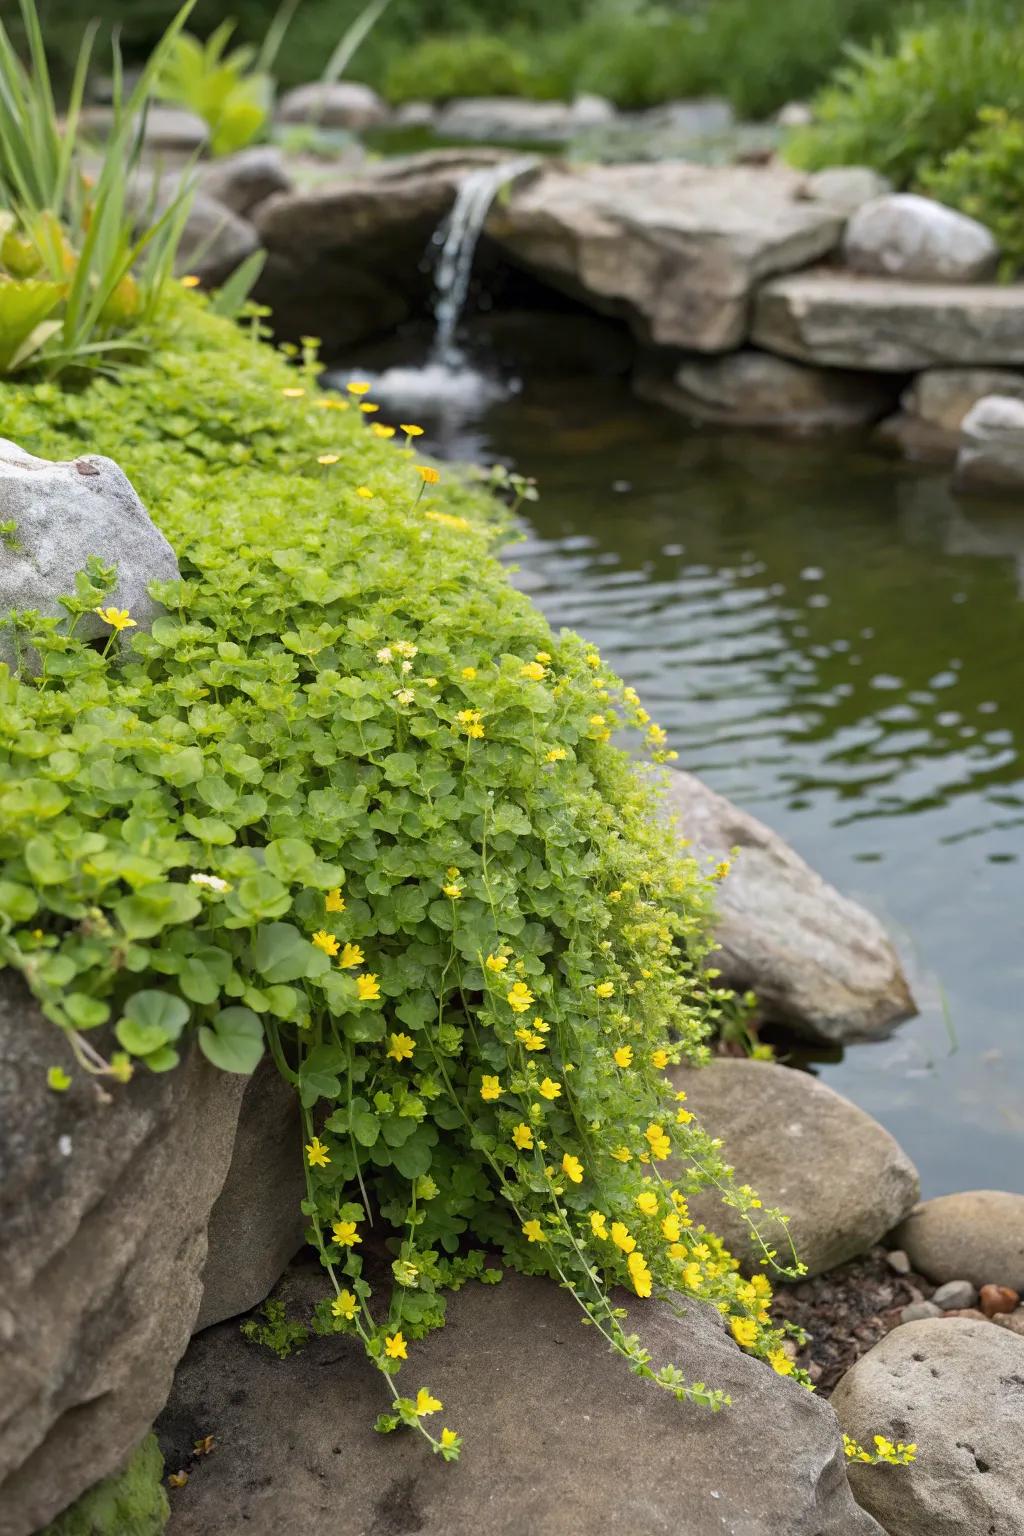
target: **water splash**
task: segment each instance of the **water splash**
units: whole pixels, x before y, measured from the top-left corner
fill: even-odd
[[[453,209],[434,237],[441,248],[436,270],[434,310],[436,329],[431,358],[433,362],[449,365],[461,361],[455,345],[455,336],[465,305],[476,251],[487,215],[499,191],[537,163],[536,156],[523,156],[472,169],[461,179]]]

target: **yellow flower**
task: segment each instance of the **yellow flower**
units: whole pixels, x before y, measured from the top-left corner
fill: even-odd
[[[516,1038],[524,1047],[528,1051],[537,1051],[543,1049],[545,1043],[542,1036],[524,1027],[520,1027],[515,1032]]]
[[[401,431],[406,434],[407,437],[412,438],[423,435],[424,429],[420,426],[413,424],[400,424]]]
[[[514,1012],[519,1013],[526,1012],[536,999],[524,982],[516,981],[507,995],[507,1002]]]
[[[463,893],[463,887],[455,883],[449,883],[442,886],[443,894],[454,900],[462,897]]]
[[[636,1251],[630,1253],[627,1259],[627,1264],[630,1276],[637,1295],[643,1298],[649,1297],[652,1293],[652,1276],[642,1253]]]
[[[699,1264],[693,1261],[684,1264],[681,1274],[682,1283],[688,1290],[697,1291],[701,1288],[702,1276]],[[673,1257],[685,1257],[685,1249],[683,1255],[673,1255]]]
[[[181,287],[188,289],[199,287],[201,280],[196,274],[186,274],[180,280]]]
[[[676,1123],[683,1125],[690,1123],[694,1118],[693,1114],[684,1108],[679,1108],[676,1113]]]
[[[508,958],[502,955],[493,954],[489,954],[486,959],[485,964],[487,969],[498,974],[508,967]]]
[[[580,1160],[573,1155],[565,1153],[562,1160],[562,1170],[571,1182],[578,1184],[582,1182],[584,1174],[583,1166]]]
[[[314,1136],[305,1149],[307,1154],[308,1165],[312,1167],[329,1165],[331,1160],[326,1146],[320,1142],[319,1138]]]
[[[432,1396],[426,1388],[421,1388],[418,1392],[415,1405],[417,1414],[421,1416],[432,1414],[443,1409],[443,1403]]]
[[[339,1219],[332,1224],[332,1231],[333,1239],[339,1246],[352,1247],[362,1242],[357,1232],[357,1224],[353,1221]]]
[[[349,409],[349,402],[332,397],[323,397],[318,399],[314,402],[317,408],[340,410],[344,411]]]
[[[567,750],[561,747],[556,747],[549,750],[546,755],[546,761],[551,762],[559,762],[565,760],[568,755]]]
[[[332,1303],[331,1309],[334,1316],[343,1318],[350,1321],[356,1317],[358,1309],[358,1303],[354,1294],[347,1290],[342,1290]]]
[[[387,1055],[397,1062],[412,1058],[414,1051],[414,1041],[406,1033],[392,1033],[389,1038],[389,1047]]]
[[[768,1351],[767,1358],[773,1369],[782,1376],[792,1374],[795,1368],[794,1363],[781,1347]]]
[[[378,976],[372,972],[357,977],[358,1001],[370,1001],[379,1000],[380,993]]]
[[[539,1092],[545,1098],[552,1101],[558,1098],[561,1094],[562,1090],[561,1085],[550,1078],[546,1076],[539,1085]]]
[[[456,1432],[448,1428],[443,1428],[441,1434],[440,1442],[443,1448],[452,1448],[458,1445],[459,1438]]]
[[[388,1358],[407,1360],[407,1345],[400,1330],[394,1334],[385,1337],[385,1353]]]
[[[661,1227],[664,1238],[671,1243],[679,1242],[681,1229],[678,1215],[674,1211],[663,1219]]]
[[[523,1224],[522,1229],[523,1234],[530,1243],[540,1243],[545,1241],[545,1236],[541,1227],[539,1220],[533,1219]]]
[[[648,1216],[652,1216],[656,1214],[658,1209],[658,1200],[656,1195],[650,1191],[644,1191],[636,1197],[635,1203],[641,1212]]]
[[[500,1098],[501,1092],[500,1080],[498,1076],[492,1075],[483,1075],[481,1084],[480,1093],[481,1098],[488,1102],[496,1101]]]
[[[318,456],[317,462],[323,466],[327,466],[335,464],[340,461],[340,455],[336,453],[326,453]]]
[[[334,936],[324,930],[318,930],[312,937],[311,943],[331,957],[337,955],[340,947],[339,942]]]
[[[532,662],[524,663],[520,669],[520,675],[525,678],[535,681],[541,681],[546,675],[546,668],[538,662],[534,661]]]
[[[365,957],[360,945],[345,942],[339,961],[340,968],[353,968],[363,963]]]
[[[656,1070],[663,1070],[667,1067],[669,1059],[667,1051],[661,1048],[659,1048],[652,1052],[650,1057],[651,1063]]]
[[[359,405],[359,410],[365,414],[371,414],[376,413],[380,408],[378,404],[364,402]]]
[[[532,1022],[532,1028],[538,1033],[544,1035],[550,1032],[550,1025],[539,1016],[535,1016]]]
[[[609,1235],[604,1214],[597,1211],[592,1211],[589,1218],[593,1235],[600,1240],[607,1240]]]
[[[136,627],[136,621],[130,618],[130,610],[122,610],[112,607],[103,608],[97,607],[94,611],[101,619],[105,623],[118,632],[130,627]]]
[[[632,1063],[633,1059],[633,1052],[632,1047],[627,1044],[619,1047],[613,1052],[613,1058],[615,1062],[619,1067],[624,1069],[629,1067]]]
[[[611,1229],[611,1239],[618,1248],[628,1255],[636,1248],[636,1242],[623,1222],[613,1222]]]
[[[551,662],[552,658],[550,654],[545,651],[538,651],[535,655],[535,660],[540,663],[547,664]]]
[[[474,680],[477,676],[477,669],[472,666],[467,666],[461,669],[461,676],[467,680]]]
[[[753,1346],[757,1337],[757,1326],[753,1318],[732,1316],[730,1320],[730,1329],[737,1343],[746,1348]]]
[[[306,393],[305,389],[301,387],[287,387],[282,389],[282,395],[287,398],[291,398],[296,399],[304,397]]]
[[[438,470],[432,466],[422,465],[413,466],[425,485],[430,485],[437,484],[440,480],[440,474]]]
[[[651,1124],[647,1129],[645,1135],[651,1150],[652,1157],[657,1160],[667,1158],[671,1152],[671,1142],[660,1125]]]
[[[610,982],[604,982],[599,984],[595,988],[595,992],[598,997],[602,999],[610,998],[614,993],[614,984]]]
[[[371,429],[374,434],[383,439],[389,439],[395,435],[395,427],[377,423],[373,423]]]
[[[594,727],[603,727],[606,723],[606,717],[600,713],[595,713],[589,717],[589,724]]]
[[[371,499],[375,494],[370,488],[365,485],[361,485],[356,488],[356,495],[363,499]]]
[[[514,1144],[518,1150],[532,1150],[534,1143],[532,1129],[526,1124],[521,1122],[514,1127],[512,1134]]]
[[[332,913],[343,912],[346,908],[346,903],[341,894],[340,888],[334,888],[328,892],[325,901],[325,908],[327,912]]]
[[[617,1160],[624,1163],[630,1160],[632,1154],[628,1148],[620,1145],[619,1147],[613,1150],[611,1155]]]
[[[371,387],[370,383],[363,381],[351,381],[346,386],[348,392],[356,396],[362,396],[368,393]]]

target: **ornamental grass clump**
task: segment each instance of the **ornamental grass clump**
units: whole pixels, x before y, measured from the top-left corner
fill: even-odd
[[[500,1263],[559,1281],[629,1368],[677,1397],[720,1408],[722,1391],[687,1379],[679,1362],[654,1362],[625,1326],[612,1288],[677,1304],[703,1298],[722,1311],[739,1345],[798,1377],[769,1316],[769,1280],[744,1278],[717,1238],[691,1219],[686,1196],[709,1182],[745,1212],[759,1206],[752,1190],[734,1187],[719,1144],[701,1130],[665,1072],[677,1060],[699,1061],[727,1000],[704,970],[712,880],[658,815],[652,779],[609,739],[618,730],[636,731],[656,764],[666,758],[663,735],[593,647],[568,631],[557,635],[492,557],[502,523],[484,492],[417,462],[415,423],[381,438],[357,401],[316,391],[312,350],[296,369],[179,289],[150,362],[71,394],[48,382],[3,386],[5,432],[35,454],[61,458],[100,448],[122,464],[177,552],[183,579],[150,588],[167,609],[147,633],[106,603],[114,572],[93,560],[59,621],[21,613],[9,621],[39,669],[19,676],[0,666],[0,960],[19,972],[74,1054],[49,1077],[56,1093],[77,1073],[103,1092],[131,1092],[132,1073],[172,1071],[195,1048],[226,1072],[251,1073],[266,1049],[301,1100],[308,1236],[325,1266],[316,1330],[358,1334],[391,1397],[378,1427],[414,1426],[448,1460],[462,1444],[417,1368],[417,1342],[444,1319],[446,1287],[500,1278]],[[102,609],[113,643],[101,650],[76,638],[75,614]],[[372,1247],[391,1267],[370,1286],[363,1256]]]

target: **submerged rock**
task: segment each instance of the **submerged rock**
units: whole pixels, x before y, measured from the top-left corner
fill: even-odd
[[[727,1057],[700,1069],[677,1069],[673,1075],[707,1132],[724,1140],[726,1158],[735,1167],[738,1182],[751,1184],[766,1207],[778,1207],[790,1218],[789,1232],[798,1257],[815,1276],[867,1251],[911,1209],[920,1189],[917,1170],[891,1135],[868,1114],[807,1073],[769,1063]],[[748,1271],[757,1271],[763,1250],[751,1237],[748,1224],[714,1192],[704,1191],[689,1199],[692,1217],[719,1235]],[[782,1264],[790,1263],[789,1244],[783,1230],[750,1213]]]
[[[775,427],[796,432],[850,429],[877,419],[892,402],[893,389],[877,376],[813,368],[758,351],[744,350],[714,358],[688,358],[681,361],[668,378],[650,372],[642,373],[636,383],[637,393],[701,422],[742,427]]]
[[[716,861],[730,858],[734,846],[741,850],[729,875],[718,888],[715,935],[720,948],[713,958],[726,984],[739,991],[754,990],[765,1015],[813,1039],[832,1042],[881,1037],[917,1011],[898,957],[876,917],[828,885],[775,833],[689,773],[671,771],[667,803],[697,856]]]
[[[961,1318],[941,1318],[910,1323],[895,1329],[853,1366],[836,1388],[831,1400],[843,1430],[868,1447],[874,1434],[918,1444],[917,1459],[909,1467],[871,1467],[851,1461],[848,1474],[858,1501],[894,1536],[1018,1536],[1024,1504],[1024,1460],[1019,1453],[1024,1404],[1024,1340],[988,1324]]]
[[[895,1240],[907,1253],[915,1269],[936,1283],[966,1278],[977,1288],[992,1282],[1024,1293],[1024,1194],[990,1190],[978,1190],[945,1195],[918,1204],[895,1234]]]
[[[826,366],[906,373],[935,365],[1024,365],[1024,305],[1020,286],[924,283],[864,276],[823,267],[772,280],[759,291],[751,334],[755,344],[789,357]]]
[[[217,1071],[195,1051],[173,1072],[157,1075],[144,1071],[106,1098],[78,1069],[60,1030],[43,1019],[12,972],[0,973],[0,1339],[3,1344],[3,1394],[0,1400],[0,1536],[30,1536],[96,1481],[120,1469],[167,1399],[174,1367],[186,1346],[200,1306],[209,1214],[227,1173],[245,1079]],[[47,1086],[47,1069],[58,1063],[76,1078],[69,1092],[55,1095]]]
[[[955,484],[962,489],[1019,490],[1024,484],[1024,400],[1006,395],[994,394],[983,397],[974,404],[962,422],[960,446],[956,461]]]
[[[0,523],[14,523],[14,532],[3,539],[0,566],[0,619],[14,610],[36,610],[45,617],[68,617],[58,599],[75,593],[75,578],[93,554],[118,568],[117,586],[106,602],[120,609],[128,609],[139,627],[146,627],[163,609],[146,591],[150,580],[178,580],[179,570],[172,548],[150,518],[130,482],[114,460],[90,453],[66,462],[39,459],[6,439],[0,439]],[[85,639],[109,635],[109,627],[94,613],[81,616],[75,633]],[[11,632],[0,627],[0,660],[15,661]]]
[[[959,446],[962,423],[974,405],[985,396],[998,395],[1024,399],[1024,373],[994,368],[939,368],[926,369],[916,376],[900,398],[900,413],[882,424],[880,432],[887,441],[894,442],[909,456],[943,460],[954,459]]]
[[[879,197],[863,205],[852,215],[844,237],[843,256],[853,271],[925,282],[968,283],[994,277],[1000,250],[990,230],[980,222],[930,199],[912,194],[903,193]]]
[[[486,229],[513,261],[597,308],[625,317],[641,340],[703,352],[731,351],[747,336],[749,300],[756,285],[771,274],[801,266],[829,252],[840,240],[842,214],[803,195],[804,178],[786,168],[708,167],[678,160],[659,164],[550,166],[491,212]]]
[[[304,1351],[283,1361],[245,1342],[234,1324],[209,1330],[193,1340],[157,1429],[170,1469],[180,1465],[200,1431],[216,1436],[218,1451],[194,1465],[188,1484],[172,1494],[174,1536],[265,1536],[329,1530],[335,1536],[391,1531],[450,1536],[637,1536],[723,1536],[881,1536],[850,1496],[837,1426],[828,1405],[736,1349],[716,1312],[701,1304],[688,1305],[681,1319],[660,1303],[630,1301],[630,1315],[657,1367],[673,1361],[688,1378],[730,1391],[733,1405],[719,1415],[675,1400],[632,1375],[592,1327],[584,1328],[572,1297],[548,1281],[508,1274],[498,1287],[471,1283],[449,1299],[447,1326],[413,1345],[398,1382],[401,1390],[427,1387],[445,1406],[433,1422],[457,1428],[465,1443],[458,1468],[446,1467],[415,1434],[376,1435],[371,1426],[387,1400],[380,1379],[353,1336],[314,1337]],[[302,1311],[325,1292],[322,1272],[295,1270],[281,1288],[290,1305]]]

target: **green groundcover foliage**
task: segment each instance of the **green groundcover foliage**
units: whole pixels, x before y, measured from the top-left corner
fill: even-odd
[[[198,1049],[223,1071],[251,1072],[266,1047],[302,1101],[309,1235],[326,1269],[316,1329],[359,1334],[392,1399],[378,1427],[413,1426],[448,1460],[462,1443],[416,1370],[416,1340],[443,1320],[445,1287],[500,1276],[501,1261],[567,1284],[587,1317],[636,1372],[677,1396],[719,1407],[722,1394],[647,1356],[610,1298],[616,1284],[638,1297],[707,1298],[726,1315],[736,1340],[786,1375],[793,1369],[768,1314],[768,1279],[745,1280],[715,1237],[691,1221],[686,1194],[710,1181],[745,1212],[759,1203],[731,1181],[719,1146],[694,1123],[665,1068],[706,1054],[705,1037],[727,1003],[704,970],[711,881],[658,815],[650,778],[609,739],[620,726],[636,728],[653,759],[665,758],[663,735],[592,648],[572,633],[556,635],[493,557],[501,523],[482,488],[416,459],[416,423],[385,424],[359,384],[343,399],[316,390],[312,353],[296,368],[181,289],[167,303],[149,362],[75,390],[27,380],[0,386],[3,434],[47,458],[103,451],[122,464],[179,555],[182,581],[151,586],[167,610],[146,633],[109,603],[113,573],[93,560],[61,620],[15,619],[20,672],[0,667],[0,962],[17,968],[74,1051],[76,1069],[130,1094],[132,1072],[174,1070],[183,1051]],[[111,637],[100,649],[75,638],[75,614],[99,608]],[[55,1065],[49,1084],[59,1094],[70,1077]]]
[[[52,1522],[40,1536],[161,1536],[171,1513],[168,1498],[162,1486],[163,1460],[155,1436],[149,1435],[136,1450],[122,1472],[98,1483]]]

